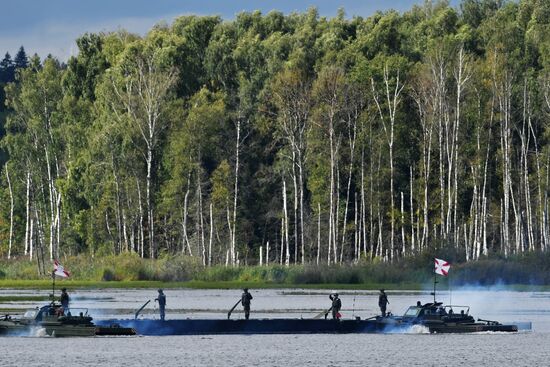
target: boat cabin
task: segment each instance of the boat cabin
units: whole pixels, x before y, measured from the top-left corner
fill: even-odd
[[[410,306],[403,316],[403,320],[410,321],[421,319],[422,320],[441,320],[446,322],[450,321],[455,322],[472,322],[474,321],[473,317],[469,315],[469,306],[449,305],[444,306],[441,302],[436,302],[434,303],[427,303],[423,305]]]
[[[78,309],[72,308],[66,312],[65,311],[62,306],[56,303],[51,303],[38,308],[27,310],[23,315],[21,320],[28,324],[31,324],[45,322],[57,322],[69,324],[90,324],[92,319],[88,314],[87,309]],[[73,316],[71,312],[75,312],[78,316]]]

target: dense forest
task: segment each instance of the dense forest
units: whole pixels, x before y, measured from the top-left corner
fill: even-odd
[[[321,17],[314,7],[304,13],[240,13],[230,22],[217,16],[181,16],[169,24],[158,24],[143,37],[122,31],[82,35],[77,41],[79,52],[64,63],[51,56],[27,58],[22,47],[13,62],[8,53],[0,65],[5,106],[1,107],[3,164],[0,191],[0,254],[5,258],[29,258],[43,265],[52,258],[73,255],[99,256],[132,252],[148,259],[177,254],[195,257],[204,265],[287,264],[347,264],[362,261],[392,261],[427,252],[445,251],[461,261],[550,250],[550,225],[548,217],[550,149],[550,1],[464,0],[457,9],[444,2],[428,1],[403,13],[388,11],[365,17],[340,10],[334,18]]]

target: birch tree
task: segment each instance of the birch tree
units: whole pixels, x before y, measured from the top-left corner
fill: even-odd
[[[111,76],[110,83],[117,100],[113,101],[121,105],[123,109],[113,103],[112,108],[113,113],[119,118],[126,119],[132,129],[136,129],[142,143],[135,142],[141,151],[146,167],[146,193],[147,225],[149,248],[149,256],[153,259],[156,255],[154,221],[153,187],[157,164],[157,151],[163,130],[166,128],[168,121],[163,114],[177,75],[175,68],[167,64],[166,55],[173,46],[169,42],[162,48],[158,49],[155,44],[149,44],[145,42],[138,42],[129,48],[125,56],[125,60],[121,63]]]
[[[402,100],[401,96],[404,86],[404,84],[400,77],[401,70],[399,65],[390,65],[387,61],[383,67],[381,86],[377,86],[373,78],[371,78],[371,87],[372,95],[376,105],[383,128],[389,151],[390,183],[390,259],[392,261],[395,254],[395,216],[394,193],[394,152],[396,113]]]

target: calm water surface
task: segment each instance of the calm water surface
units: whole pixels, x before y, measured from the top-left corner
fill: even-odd
[[[550,292],[523,292],[462,290],[451,293],[442,292],[438,298],[446,303],[471,306],[471,314],[476,317],[506,322],[521,321],[533,321],[533,331],[515,334],[491,333],[460,335],[444,335],[428,334],[423,330],[414,330],[409,334],[373,335],[364,334],[342,335],[285,335],[126,337],[68,338],[62,339],[47,337],[0,337],[0,366],[127,366],[372,366],[550,366]],[[252,316],[257,318],[268,317],[311,317],[330,305],[327,292],[319,290],[253,290]],[[238,299],[241,292],[234,290],[167,290],[167,318],[225,318],[227,311]],[[90,314],[96,318],[130,318],[135,310],[148,300],[156,298],[156,290],[72,290],[73,307],[88,308]],[[340,292],[343,303],[342,315],[346,318],[358,316],[365,318],[377,313],[377,292],[345,292]],[[402,314],[408,306],[418,301],[428,302],[432,299],[427,292],[394,292],[388,291],[391,313]],[[28,290],[0,290],[0,295],[36,295],[48,292]],[[20,304],[0,304],[0,308],[26,309],[35,305],[31,302]],[[147,307],[144,317],[157,318],[153,301]],[[243,313],[237,312],[233,316],[240,319]]]

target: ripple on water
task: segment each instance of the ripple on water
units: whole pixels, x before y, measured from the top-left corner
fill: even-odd
[[[9,352],[1,355],[2,366],[53,366],[61,360],[65,366],[159,366],[167,367],[178,366],[362,366],[368,365],[385,366],[461,366],[479,365],[484,366],[543,366],[550,358],[550,334],[477,334],[461,335],[405,334],[383,335],[272,335],[242,336],[197,336],[102,338],[0,338],[3,348]]]
[[[363,334],[337,335],[174,336],[156,337],[53,338],[49,337],[1,338],[0,366],[53,366],[61,363],[66,366],[163,366],[326,366],[500,366],[547,366],[550,358],[550,293],[543,292],[529,298],[529,293],[514,292],[470,291],[465,292],[453,291],[453,304],[471,304],[471,312],[475,317],[504,321],[510,320],[533,321],[534,332],[513,334],[491,333],[460,335],[433,335],[421,330],[412,330],[407,334],[375,335]],[[227,317],[221,311],[231,307],[240,295],[239,290],[205,290],[167,289],[167,318],[200,317],[201,313],[185,314],[188,310],[202,310],[210,317]],[[73,290],[75,307],[88,307],[95,318],[110,314],[114,310],[126,310],[127,314],[118,317],[131,317],[133,311],[155,295],[155,290]],[[326,292],[321,290],[301,294],[300,290],[252,290],[254,297],[252,308],[254,317],[261,317],[261,310],[283,310],[300,316],[300,312],[325,308],[330,301]],[[343,312],[346,317],[359,316],[366,318],[378,312],[376,293],[368,292],[352,295],[342,294]],[[393,314],[402,314],[407,307],[417,301],[429,302],[431,296],[416,292],[388,292]],[[276,317],[276,314],[265,312],[266,317]],[[155,312],[152,302],[148,307],[150,312]],[[237,313],[233,317],[240,318],[243,314]]]

